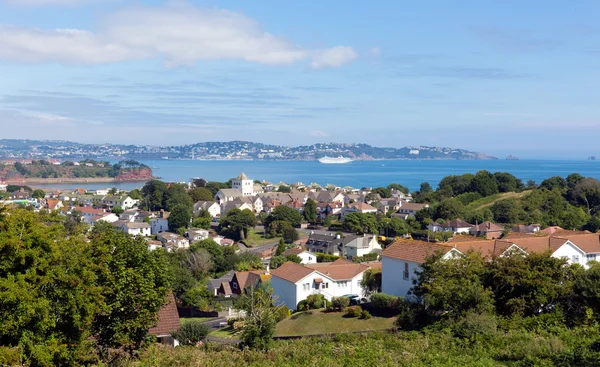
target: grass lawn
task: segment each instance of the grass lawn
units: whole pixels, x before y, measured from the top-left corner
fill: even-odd
[[[312,310],[295,314],[278,323],[276,326],[275,336],[299,336],[321,334],[367,331],[391,329],[397,317],[386,318],[384,317],[376,317],[366,320],[355,318],[346,318],[344,312],[323,312],[323,310]]]
[[[234,330],[232,326],[227,326],[227,327],[217,330],[214,331],[209,334],[211,336],[224,339],[237,338],[241,337],[240,336],[240,330]]]
[[[184,317],[180,318],[182,324],[184,324],[190,322],[204,322],[209,321],[214,319],[214,317],[189,317],[183,318]]]
[[[497,194],[482,198],[471,203],[466,207],[470,209],[477,210],[484,209],[493,205],[497,202],[502,200],[507,199],[513,198],[518,199],[522,198],[532,192],[530,191],[525,191],[518,193],[512,192]]]
[[[260,230],[252,228],[248,229],[248,238],[244,242],[249,247],[256,247],[271,243],[279,243],[279,237],[273,238],[264,238],[264,230],[260,229]]]

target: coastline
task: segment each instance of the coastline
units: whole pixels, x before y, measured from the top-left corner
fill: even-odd
[[[27,178],[15,180],[6,180],[5,183],[10,185],[29,184],[49,184],[72,183],[116,183],[139,182],[146,182],[154,178],[144,178],[136,179],[120,180],[110,177],[99,177],[95,178],[31,178]]]

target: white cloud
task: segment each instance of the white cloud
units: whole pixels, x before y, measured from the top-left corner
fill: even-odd
[[[329,67],[338,67],[342,65],[352,61],[358,57],[357,53],[352,47],[342,46],[338,46],[329,49],[320,51],[315,54],[312,59],[311,65],[313,69],[319,69]]]
[[[100,20],[100,29],[96,32],[73,29],[63,29],[45,30],[21,27],[0,27],[0,59],[24,62],[59,62],[69,64],[98,64],[130,60],[163,57],[169,66],[190,65],[203,60],[235,59],[264,64],[283,65],[310,59],[312,68],[337,67],[354,60],[358,55],[352,47],[342,46],[319,50],[305,49],[282,37],[265,32],[255,20],[238,13],[223,10],[201,9],[185,4],[162,7],[140,6],[127,8],[108,15]]]

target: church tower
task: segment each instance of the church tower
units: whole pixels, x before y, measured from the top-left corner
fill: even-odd
[[[252,196],[254,193],[254,186],[253,181],[246,176],[244,172],[242,172],[237,178],[232,180],[232,188],[241,191],[243,196]]]

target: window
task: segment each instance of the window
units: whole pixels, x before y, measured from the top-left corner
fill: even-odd
[[[309,261],[312,261],[313,259],[310,255],[308,258]]]
[[[572,262],[575,263],[579,263],[579,255],[573,255],[572,258]]]
[[[596,261],[596,254],[587,254],[587,260],[590,261]]]
[[[310,283],[304,283],[303,286],[303,290],[308,291],[310,288]]]
[[[403,275],[404,280],[408,280],[409,278],[409,264],[405,262],[404,264],[404,268]]]
[[[357,280],[357,286],[360,287],[361,287],[361,280]]]
[[[237,289],[237,282],[232,282],[233,289]]]
[[[348,282],[346,281],[341,281],[343,282],[338,282],[338,286],[341,287],[346,287],[348,286]]]
[[[328,283],[324,283],[324,288],[328,288]]]

